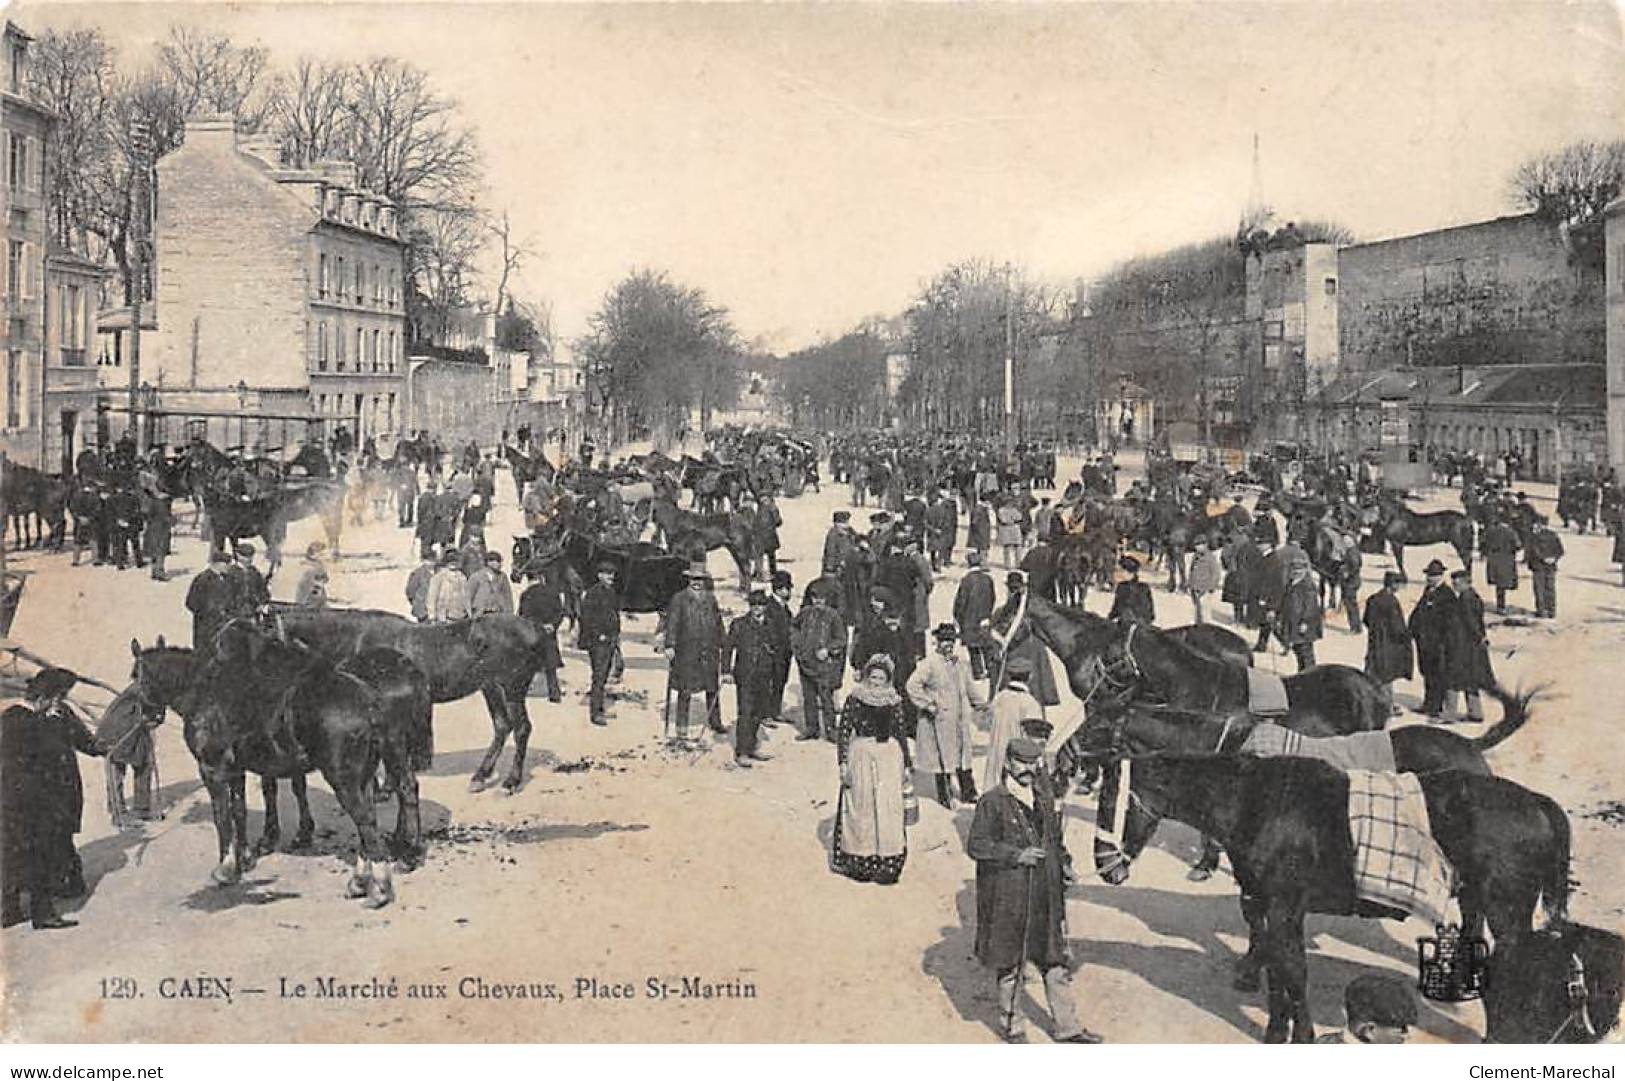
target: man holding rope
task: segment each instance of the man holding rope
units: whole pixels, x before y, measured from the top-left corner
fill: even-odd
[[[979,799],[966,843],[967,852],[976,863],[977,921],[974,947],[978,960],[997,974],[1000,1034],[1010,1043],[1025,1042],[1025,1021],[1019,1008],[1029,963],[1042,975],[1056,1042],[1088,1044],[1101,1043],[1101,1037],[1079,1024],[1070,978],[1065,929],[1065,901],[1060,821],[1039,766],[1043,749],[1035,740],[1024,737],[1009,741],[1002,780]]]

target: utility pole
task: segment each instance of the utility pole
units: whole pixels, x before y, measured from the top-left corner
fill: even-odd
[[[145,246],[147,229],[147,213],[150,202],[148,191],[148,173],[151,148],[150,130],[145,121],[138,119],[132,123],[131,140],[132,154],[131,215],[129,238],[132,250],[131,265],[132,284],[130,309],[131,321],[128,381],[128,402],[130,430],[135,433],[137,449],[141,447],[138,414],[141,394],[140,348],[142,313],[146,276]]]
[[[1006,344],[1004,362],[1004,438],[1006,453],[1013,452],[1015,441],[1014,393],[1013,378],[1015,328],[1014,316],[1013,265],[1006,263]]]

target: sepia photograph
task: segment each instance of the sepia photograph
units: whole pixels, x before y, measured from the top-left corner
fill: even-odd
[[[0,1044],[1107,1044],[1268,1044],[1593,1044],[1619,1041],[1625,947],[1625,20],[1615,2],[1531,3],[121,3],[18,0],[0,14],[5,242],[0,329]]]

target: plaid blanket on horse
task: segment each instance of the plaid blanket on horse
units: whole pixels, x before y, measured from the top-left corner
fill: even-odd
[[[1392,773],[1396,771],[1391,739],[1387,732],[1365,732],[1337,737],[1307,737],[1278,725],[1265,723],[1257,725],[1240,748],[1240,753],[1260,757],[1300,757],[1317,759],[1345,772],[1360,770],[1378,773]]]
[[[1416,775],[1349,770],[1348,818],[1354,849],[1354,876],[1356,897],[1405,911],[1432,925],[1449,923],[1447,910],[1452,893],[1453,871],[1431,832],[1425,799]]]

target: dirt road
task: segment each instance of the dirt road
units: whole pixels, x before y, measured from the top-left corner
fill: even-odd
[[[37,933],[20,926],[0,935],[5,987],[3,1032],[8,1040],[227,1041],[993,1041],[992,982],[972,959],[973,867],[961,848],[970,813],[924,802],[902,882],[892,888],[855,884],[828,871],[825,854],[837,784],[832,746],[794,742],[789,727],[772,729],[767,746],[775,760],[748,772],[736,769],[726,743],[677,754],[659,742],[664,663],[654,651],[652,616],[626,625],[627,692],[605,729],[586,724],[584,656],[567,651],[565,704],[531,698],[533,767],[519,794],[467,793],[466,782],[491,734],[477,698],[436,709],[436,766],[422,781],[425,825],[433,838],[427,867],[398,879],[399,902],[376,912],[341,897],[354,832],[318,780],[311,787],[320,836],[312,851],[267,856],[237,888],[210,884],[216,845],[208,805],[174,717],[159,732],[165,821],[121,834],[108,826],[99,763],[85,761],[86,825],[79,839],[91,888],[72,931]],[[1092,803],[1070,807],[1069,841],[1084,874],[1067,903],[1082,1020],[1115,1042],[1255,1041],[1263,1029],[1262,997],[1231,991],[1228,968],[1245,943],[1233,883],[1224,872],[1202,885],[1185,881],[1195,835],[1167,825],[1126,886],[1108,887],[1088,871]],[[1496,771],[1559,798],[1575,821],[1576,917],[1615,928],[1624,922],[1617,684],[1610,674],[1625,642],[1625,599],[1602,538],[1567,535],[1556,625],[1496,620],[1491,632],[1496,669],[1506,683],[1554,681],[1529,728],[1493,754]],[[189,641],[183,594],[204,553],[194,534],[179,539],[172,582],[156,584],[139,571],[67,566],[67,556],[23,556],[33,576],[13,636],[36,651],[120,685],[129,677],[131,639]],[[1342,984],[1371,967],[1410,974],[1420,925],[1312,917],[1311,992],[1317,1026],[1338,1025]],[[348,604],[402,610],[412,543],[392,522],[348,529],[331,592]],[[847,503],[844,485],[782,503],[787,561],[799,587],[814,573],[830,511]],[[1476,1040],[1483,1029],[1480,1007],[1427,1005],[1421,1027],[1434,1040]],[[1360,664],[1365,643],[1332,614],[1320,659]],[[504,550],[520,519],[505,475],[489,537]],[[1188,622],[1189,601],[1158,591],[1159,623]],[[931,594],[934,617],[950,611],[958,567]],[[719,597],[731,612],[744,608],[718,555]],[[290,554],[317,535],[310,521],[294,527]],[[272,586],[286,598],[297,574],[295,559]],[[1367,559],[1367,583],[1378,581],[1387,561]],[[1415,704],[1420,687],[1402,688],[1401,703]],[[255,790],[250,831],[261,823]]]

